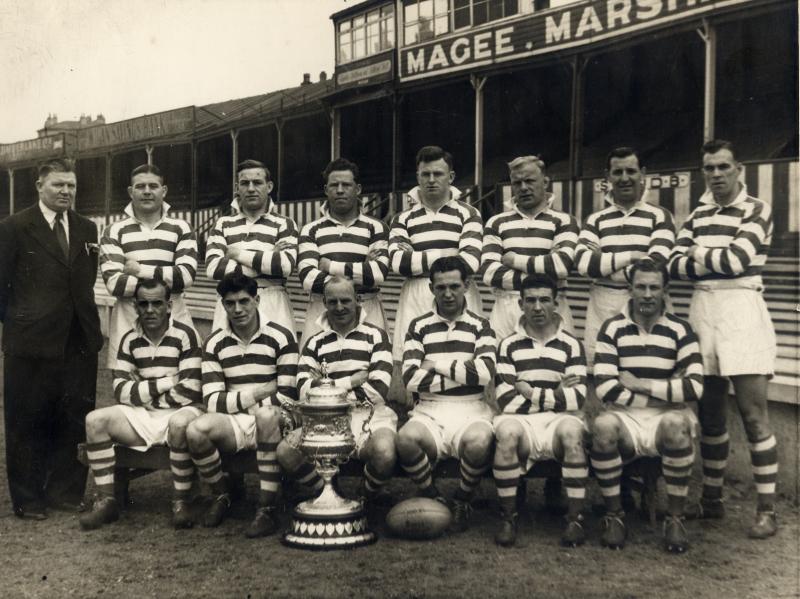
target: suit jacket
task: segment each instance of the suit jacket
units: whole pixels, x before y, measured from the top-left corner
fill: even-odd
[[[63,356],[73,319],[77,318],[83,331],[87,350],[98,352],[103,342],[94,295],[98,259],[97,230],[95,223],[68,209],[69,237],[69,258],[65,257],[54,234],[37,204],[9,217],[0,223],[0,319],[3,323],[3,351],[8,354],[22,357],[55,358]]]

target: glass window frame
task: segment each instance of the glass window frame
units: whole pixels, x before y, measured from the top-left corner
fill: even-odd
[[[336,23],[335,33],[336,37],[336,66],[358,61],[394,48],[395,42],[395,8],[393,3],[388,3],[353,15]]]

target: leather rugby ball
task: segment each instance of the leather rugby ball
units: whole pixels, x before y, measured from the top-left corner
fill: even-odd
[[[452,520],[452,516],[448,507],[439,501],[429,498],[418,497],[405,500],[394,506],[386,516],[386,524],[390,531],[395,535],[402,538],[419,540],[432,539],[441,535],[446,531]]]

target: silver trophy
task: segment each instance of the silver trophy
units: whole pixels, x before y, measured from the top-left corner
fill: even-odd
[[[351,548],[371,543],[376,540],[376,535],[369,530],[362,502],[343,498],[336,491],[331,483],[341,464],[349,460],[355,450],[355,441],[351,428],[351,410],[354,406],[348,399],[346,390],[335,387],[332,380],[327,376],[327,363],[323,362],[321,384],[309,391],[307,399],[297,405],[301,418],[302,433],[299,448],[311,460],[316,464],[317,471],[324,480],[324,489],[317,499],[304,501],[294,509],[290,528],[283,538],[284,543],[294,547],[312,549],[328,549]]]

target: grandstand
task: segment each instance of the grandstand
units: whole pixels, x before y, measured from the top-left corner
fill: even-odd
[[[237,161],[256,157],[271,167],[279,210],[302,225],[317,217],[322,198],[320,173],[330,158],[343,154],[361,167],[365,211],[387,220],[407,202],[403,192],[414,185],[414,154],[421,145],[435,143],[455,153],[456,184],[487,219],[510,200],[505,162],[516,155],[539,153],[547,163],[556,205],[582,219],[601,206],[605,154],[612,146],[629,145],[638,148],[648,172],[648,200],[672,210],[679,225],[696,205],[703,188],[698,149],[704,140],[717,136],[733,140],[746,167],[743,177],[751,193],[772,204],[776,231],[766,274],[766,297],[779,337],[778,373],[769,388],[778,435],[791,439],[789,461],[797,472],[797,430],[800,388],[800,292],[798,288],[800,209],[798,146],[798,22],[796,1],[775,0],[366,0],[331,15],[336,37],[336,70],[313,81],[307,74],[297,87],[201,106],[188,106],[113,123],[52,133],[45,128],[39,138],[0,145],[0,219],[35,202],[35,164],[45,157],[68,156],[77,158],[78,192],[75,208],[102,227],[122,217],[130,170],[145,161],[157,164],[165,174],[174,213],[192,223],[203,241],[215,219],[229,209]],[[214,302],[212,283],[201,276],[189,294],[191,308],[200,320],[207,319]],[[588,291],[588,281],[572,276],[569,297],[580,330]],[[299,321],[303,318],[306,299],[295,277],[288,282]],[[383,288],[391,321],[399,290],[399,279],[391,278]],[[688,309],[688,286],[675,283],[672,292],[679,315]],[[110,300],[100,281],[96,287],[99,304],[107,306]],[[482,288],[486,310],[493,297]]]

